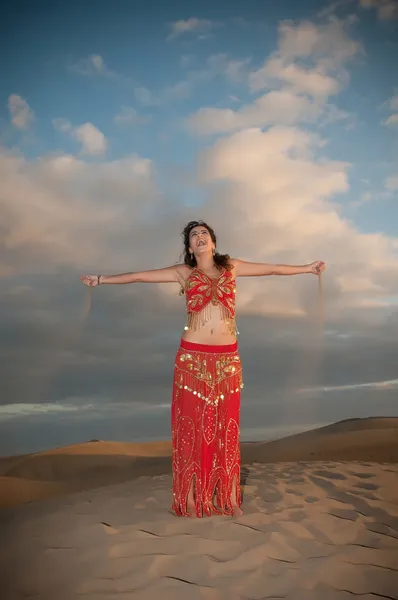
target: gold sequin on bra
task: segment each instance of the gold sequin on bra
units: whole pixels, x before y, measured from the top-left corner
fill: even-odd
[[[238,334],[235,319],[235,304],[236,288],[235,279],[231,272],[223,269],[219,278],[212,278],[207,275],[195,267],[186,283],[185,288],[187,312],[187,323],[184,329],[196,331],[208,323],[211,319],[213,310],[218,307],[221,320],[225,325],[229,333],[234,334]]]

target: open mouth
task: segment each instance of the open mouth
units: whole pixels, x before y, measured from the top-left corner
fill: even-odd
[[[200,240],[197,245],[198,247],[206,245],[206,242],[204,240]]]

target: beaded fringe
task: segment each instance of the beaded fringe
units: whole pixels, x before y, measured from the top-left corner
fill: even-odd
[[[196,331],[205,325],[211,320],[212,313],[212,309],[213,303],[208,303],[199,313],[193,312],[188,312],[187,317],[187,324],[184,330],[191,330]],[[239,333],[236,327],[235,319],[231,317],[229,312],[227,308],[222,304],[218,303],[221,319],[226,325],[229,333],[233,334],[237,334]]]
[[[206,404],[210,404],[216,406],[221,402],[225,400],[228,395],[240,392],[243,387],[242,374],[240,370],[234,374],[232,370],[234,365],[230,366],[231,376],[224,379],[210,388],[204,376],[199,379],[194,373],[178,372],[175,383],[175,387],[190,393],[198,398],[203,400]]]

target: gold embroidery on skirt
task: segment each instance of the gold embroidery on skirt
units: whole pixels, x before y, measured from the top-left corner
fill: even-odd
[[[186,390],[199,398],[201,398],[208,404],[218,405],[218,403],[223,401],[226,394],[238,392],[243,388],[242,373],[240,356],[236,354],[221,355],[221,359],[216,361],[215,373],[212,369],[207,370],[207,362],[205,357],[200,353],[197,352],[193,353],[185,352],[180,354],[175,365],[177,373],[176,384],[177,388]]]
[[[174,391],[172,411],[173,465],[173,509],[177,515],[188,516],[186,505],[191,482],[194,481],[196,514],[232,514],[232,488],[236,481],[236,502],[241,505],[240,479],[239,416],[240,392],[243,387],[241,363],[239,352],[224,352],[210,353],[198,351],[189,351],[181,347],[177,354],[175,365]],[[206,468],[202,464],[203,451],[207,452],[206,447],[211,454],[206,460]],[[187,393],[192,396],[192,404],[186,397]],[[212,503],[215,495],[217,499],[217,507]],[[231,412],[230,401],[236,406]]]

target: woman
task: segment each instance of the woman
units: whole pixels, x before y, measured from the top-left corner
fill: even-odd
[[[184,247],[184,263],[157,270],[111,275],[87,275],[80,277],[83,283],[92,287],[104,284],[121,284],[141,282],[159,283],[178,282],[181,286],[181,292],[186,295],[187,321],[177,354],[175,364],[171,415],[173,459],[173,511],[180,516],[223,514],[241,516],[239,423],[240,419],[240,391],[243,386],[241,365],[236,338],[235,311],[236,278],[241,276],[290,275],[310,273],[319,275],[326,267],[320,260],[305,266],[292,266],[245,262],[216,252],[216,237],[212,228],[202,221],[190,221],[183,231]]]

